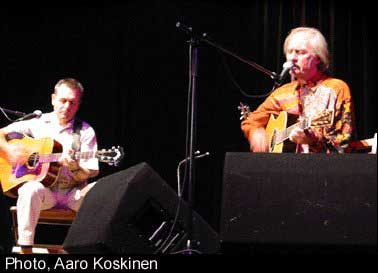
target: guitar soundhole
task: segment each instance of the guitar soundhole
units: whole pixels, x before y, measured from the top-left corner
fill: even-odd
[[[33,167],[34,168],[37,164],[39,161],[39,157],[38,153],[33,153],[28,159],[28,165],[29,167]]]
[[[17,165],[13,167],[12,172],[15,176],[16,178],[20,178],[26,175],[32,175],[36,176],[40,175],[40,174],[42,170],[42,164],[39,164],[39,156],[36,152],[29,157],[27,162],[25,164],[21,165]]]

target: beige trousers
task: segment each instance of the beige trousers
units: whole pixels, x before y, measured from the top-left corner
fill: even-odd
[[[40,213],[40,211],[55,207],[62,208],[69,208],[77,212],[87,192],[94,186],[95,182],[89,184],[79,188],[74,188],[66,190],[52,190],[46,187],[42,183],[35,181],[30,181],[23,184],[18,191],[17,210],[18,232],[19,236],[18,243],[20,245],[33,245],[34,243],[35,231]]]

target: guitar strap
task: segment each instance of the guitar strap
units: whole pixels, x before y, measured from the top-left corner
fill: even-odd
[[[67,189],[69,190],[65,193],[67,194],[73,190],[73,189],[79,185],[79,183],[73,180],[72,177],[68,178],[66,174],[61,175],[60,169],[59,168],[59,172],[55,181],[50,187],[54,188],[63,189]],[[75,152],[79,152],[81,148],[80,135],[80,131],[82,127],[82,121],[79,119],[75,119],[73,125],[73,139],[71,147],[74,152],[73,156],[71,157],[75,158]]]
[[[80,132],[82,127],[82,122],[80,119],[76,119],[74,120],[73,129],[73,137],[72,148],[75,152],[79,152],[81,148],[80,136]]]

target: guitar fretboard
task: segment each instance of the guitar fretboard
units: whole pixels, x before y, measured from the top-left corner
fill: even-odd
[[[305,119],[303,120],[298,122],[292,125],[281,131],[277,132],[276,139],[275,138],[275,143],[278,144],[284,141],[289,138],[290,133],[296,128],[299,127],[304,128],[304,126],[307,122],[307,120]]]
[[[51,154],[39,154],[39,162],[43,163],[56,162],[57,162],[62,155],[62,153],[55,153]],[[96,153],[95,151],[89,151],[85,152],[76,152],[74,156],[75,159],[89,159],[94,157]]]

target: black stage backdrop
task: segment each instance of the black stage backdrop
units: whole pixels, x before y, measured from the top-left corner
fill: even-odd
[[[176,28],[176,21],[191,26],[198,35],[206,32],[212,39],[226,48],[273,71],[280,71],[285,59],[282,52],[283,41],[289,30],[300,25],[317,27],[325,34],[330,46],[333,75],[346,81],[350,84],[355,103],[359,138],[372,137],[376,129],[376,110],[377,98],[374,86],[376,67],[376,53],[373,47],[373,27],[367,12],[373,8],[370,1],[357,2],[300,0],[280,1],[232,1],[220,3],[213,1],[173,1],[155,0],[151,1],[129,1],[107,2],[87,5],[67,2],[62,5],[35,6],[30,4],[0,8],[0,57],[1,107],[30,113],[36,109],[51,111],[50,93],[57,80],[64,77],[75,77],[83,83],[87,92],[78,116],[94,126],[98,136],[99,149],[121,144],[125,150],[125,158],[120,166],[113,168],[101,164],[101,177],[145,161],[162,176],[172,188],[176,189],[176,169],[178,162],[185,157],[186,118],[188,87],[188,36]],[[264,94],[271,89],[273,82],[268,76],[220,52],[206,44],[200,44],[199,52],[197,149],[210,152],[212,156],[197,161],[194,207],[215,229],[219,230],[223,165],[225,152],[248,152],[248,145],[240,130],[239,112],[237,108],[240,102],[248,103],[253,111],[263,100],[246,97],[239,89],[252,95]],[[1,127],[9,123],[1,114]]]

